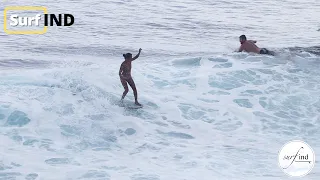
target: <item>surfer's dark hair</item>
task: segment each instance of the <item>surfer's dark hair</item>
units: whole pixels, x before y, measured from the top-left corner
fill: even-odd
[[[127,54],[123,54],[123,56],[126,60],[128,57],[132,57],[132,54],[130,53],[125,53]]]
[[[247,40],[246,36],[244,35],[242,35],[238,38],[242,40]]]

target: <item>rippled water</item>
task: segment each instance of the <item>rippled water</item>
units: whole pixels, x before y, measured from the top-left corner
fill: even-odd
[[[246,179],[289,179],[278,166],[278,151],[287,141],[298,139],[306,141],[316,153],[316,164],[312,172],[303,179],[319,179],[320,173],[317,158],[319,152],[320,90],[319,23],[320,1],[287,1],[211,1],[203,0],[169,1],[133,0],[111,1],[58,1],[54,2],[25,0],[17,2],[1,1],[2,7],[14,5],[42,5],[47,7],[50,13],[72,13],[75,17],[75,24],[70,27],[50,27],[46,35],[7,35],[1,31],[0,78],[0,179],[82,179],[151,180]],[[141,46],[142,50],[140,58],[133,63],[133,76],[137,86],[140,101],[145,107],[137,110],[128,110],[116,105],[123,91],[118,76],[119,65],[123,61],[122,54],[129,52],[135,54]],[[279,56],[273,57],[232,52],[239,47],[238,37],[241,33],[258,41],[258,45],[278,52]],[[134,101],[131,88],[126,101]]]

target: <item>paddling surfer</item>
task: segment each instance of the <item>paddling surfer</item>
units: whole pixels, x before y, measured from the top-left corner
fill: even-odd
[[[264,48],[260,48],[254,43],[258,42],[254,40],[247,40],[246,36],[245,35],[241,35],[239,38],[239,40],[241,44],[240,48],[239,48],[238,52],[240,52],[244,51],[250,53],[265,54],[270,55],[274,55],[274,52],[267,50],[269,49]]]

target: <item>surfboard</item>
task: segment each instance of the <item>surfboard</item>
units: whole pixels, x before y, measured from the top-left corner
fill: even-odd
[[[132,109],[139,109],[143,107],[141,104],[141,106],[135,105],[128,105],[126,106],[125,107],[125,108]]]
[[[140,106],[134,104],[134,103],[126,101],[120,102],[122,101],[119,101],[118,106],[130,109],[138,109],[144,107],[142,105]]]

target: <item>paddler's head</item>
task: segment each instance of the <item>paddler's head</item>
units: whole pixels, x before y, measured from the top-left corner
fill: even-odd
[[[245,35],[241,35],[239,38],[240,43],[243,44],[247,39]]]

